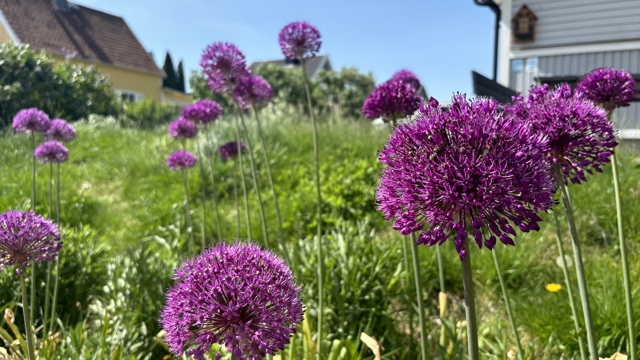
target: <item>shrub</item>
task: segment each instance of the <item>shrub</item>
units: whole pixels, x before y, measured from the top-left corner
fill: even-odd
[[[125,127],[134,127],[146,129],[152,129],[160,125],[163,125],[168,123],[180,114],[180,109],[178,106],[166,103],[160,103],[156,102],[152,99],[145,99],[141,101],[125,103],[123,105],[124,113],[121,119],[121,125]]]

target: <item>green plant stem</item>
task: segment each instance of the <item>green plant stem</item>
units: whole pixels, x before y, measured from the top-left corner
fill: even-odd
[[[24,272],[20,273],[20,281],[22,297],[23,309],[23,313],[25,324],[25,328],[27,340],[28,350],[28,356],[30,360],[35,360],[34,341],[32,330],[31,318],[29,310],[27,309],[28,305],[27,297],[26,282]]]
[[[562,268],[565,280],[565,286],[566,286],[573,318],[581,356],[581,360],[586,360],[586,356],[583,337],[581,331],[581,327],[575,302],[570,277],[563,247],[559,221],[558,218],[556,208],[552,209],[555,223],[557,244],[562,265]]]
[[[418,315],[420,331],[421,351],[422,360],[428,360],[427,351],[428,347],[425,316],[423,299],[422,298],[422,289],[419,259],[419,255],[415,233],[412,233],[410,237],[411,239],[411,250],[413,263],[413,267],[416,291],[416,298],[418,309]]]
[[[36,160],[35,153],[36,145],[35,134],[32,130],[31,134],[32,144],[32,179],[31,183],[32,187],[32,194],[31,209],[35,214],[36,210]],[[30,312],[30,317],[32,320],[35,316],[35,306],[36,280],[37,264],[34,260],[31,267],[31,285],[30,289],[31,293]]]
[[[55,320],[56,314],[57,300],[59,284],[59,274],[60,258],[61,254],[59,253],[56,257],[54,269],[55,270],[54,285],[51,310],[51,318],[49,324],[49,329],[48,333],[53,332],[53,328]],[[56,224],[60,225],[60,165],[61,164],[57,163],[56,170]]]
[[[402,237],[404,266],[406,274],[405,282],[405,287],[407,290],[407,297],[408,301],[407,308],[409,320],[409,324],[410,338],[413,339],[414,332],[413,321],[413,308],[410,293],[411,289],[412,273],[412,268],[410,263],[409,254],[409,239],[406,235]]]
[[[50,295],[51,277],[51,270],[52,268],[50,260],[47,263],[47,270],[45,290],[44,314],[43,321],[43,339],[46,338],[47,332],[46,334],[47,322],[49,319],[49,306],[51,299]],[[49,192],[48,196],[49,208],[49,219],[53,221],[53,164],[54,163],[50,162]]]
[[[254,187],[258,198],[259,208],[261,219],[261,227],[262,229],[264,246],[268,248],[268,234],[267,223],[260,189],[258,179],[253,152],[253,147],[251,139],[244,117],[243,113],[237,101],[235,102],[236,106],[243,130],[246,138],[247,144],[247,151],[249,155]]]
[[[628,339],[630,360],[637,360],[637,348],[633,307],[633,303],[630,280],[628,260],[624,235],[621,201],[619,181],[617,166],[617,158],[614,153],[611,157],[613,180],[615,201],[619,242],[623,274],[623,280],[624,284],[629,337]]]
[[[291,265],[291,260],[289,255],[283,228],[283,224],[277,195],[271,168],[267,145],[262,128],[258,111],[253,107],[254,116],[255,118],[259,136],[263,149],[264,160],[266,164],[268,178],[272,192],[273,200],[278,223],[279,235],[279,245],[287,263]]]
[[[597,345],[593,328],[588,292],[581,253],[579,241],[571,204],[568,195],[561,166],[556,164],[554,167],[556,182],[560,189],[563,202],[566,211],[571,240],[574,252],[575,264],[578,282],[578,286],[581,300],[589,350],[591,360],[598,360]]]
[[[242,154],[241,144],[242,138],[240,130],[239,115],[235,116],[235,124],[237,143],[237,157],[239,160],[240,171],[241,179],[241,183],[243,191],[244,202],[245,208],[245,216],[247,227],[247,233],[248,239],[252,240],[251,223],[249,205],[248,196],[244,171],[244,164]]]
[[[315,168],[315,174],[317,198],[317,237],[318,279],[318,312],[317,335],[317,356],[319,360],[324,360],[322,349],[322,339],[324,300],[324,270],[322,242],[321,238],[322,232],[322,200],[321,191],[320,172],[319,149],[317,125],[313,110],[309,84],[309,80],[305,71],[305,59],[301,58],[301,70],[303,74],[309,113],[312,122]]]
[[[440,292],[445,292],[445,286],[444,275],[442,259],[440,246],[438,245],[436,248],[437,261],[438,269],[439,280]]]
[[[238,178],[237,163],[235,159],[231,161],[233,161],[234,181],[234,198],[235,202],[236,218],[236,240],[241,238],[240,237],[240,212],[239,208],[238,189]]]
[[[212,200],[216,216],[216,220],[217,240],[222,241],[221,219],[219,210],[217,197],[217,193],[215,189],[215,175],[214,156],[213,152],[211,148],[212,143],[210,133],[207,122],[204,126],[206,139],[209,144],[208,151],[208,157],[211,174],[212,190]]]
[[[190,254],[194,256],[194,246],[193,231],[191,215],[189,199],[188,186],[186,169],[182,168],[182,176],[184,188],[185,202],[185,212],[186,216],[187,230],[189,234],[189,241],[188,245]]]
[[[203,250],[206,246],[206,226],[207,222],[206,217],[207,217],[206,204],[206,184],[204,180],[206,175],[204,167],[204,159],[202,153],[199,137],[197,134],[196,139],[196,143],[198,155],[198,161],[201,178],[201,210],[202,214],[201,229],[201,245]]]
[[[466,320],[467,324],[467,338],[468,344],[469,360],[479,360],[478,340],[477,329],[477,322],[475,306],[474,288],[472,276],[472,271],[471,256],[468,247],[468,240],[465,240],[464,248],[466,253],[466,257],[462,262],[462,275],[464,291]]]
[[[507,313],[508,317],[513,333],[516,344],[518,355],[519,360],[524,359],[524,353],[515,321],[512,314],[512,311],[508,295],[502,274],[501,268],[497,256],[497,248],[494,248],[491,252],[492,254],[498,277]]]

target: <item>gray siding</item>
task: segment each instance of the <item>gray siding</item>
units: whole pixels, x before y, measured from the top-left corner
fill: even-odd
[[[592,69],[602,67],[609,67],[622,68],[633,74],[640,74],[640,49],[636,50],[580,54],[561,55],[541,57],[538,58],[538,76],[543,77],[566,76],[576,75],[581,76],[591,71]],[[614,116],[619,125],[619,128],[634,129],[640,128],[640,103],[636,102],[627,108],[619,109]]]
[[[640,40],[640,0],[513,0],[511,19],[524,3],[528,6],[538,18],[534,42],[529,43],[512,43],[512,50],[567,45],[620,41]]]

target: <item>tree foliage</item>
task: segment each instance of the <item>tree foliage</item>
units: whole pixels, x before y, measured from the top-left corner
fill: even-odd
[[[111,115],[116,114],[119,108],[117,100],[111,88],[111,83],[110,79],[93,68],[65,62],[55,62],[51,57],[44,53],[35,51],[28,45],[18,45],[7,43],[0,46],[0,129],[8,125],[13,117],[20,109],[32,107],[36,107],[47,113],[51,118],[58,117],[70,120],[75,120],[85,117],[90,114]]]
[[[178,84],[178,80],[172,58],[169,52],[167,52],[165,58],[164,64],[163,66],[163,70],[165,74],[163,81],[163,87],[177,90]]]

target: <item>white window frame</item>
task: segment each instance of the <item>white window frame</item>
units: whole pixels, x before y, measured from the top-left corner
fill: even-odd
[[[114,92],[124,101],[123,96],[126,96],[130,98],[126,101],[138,101],[144,99],[144,94],[136,91],[124,89],[114,89]]]

